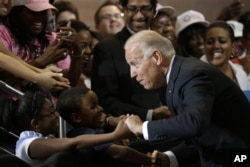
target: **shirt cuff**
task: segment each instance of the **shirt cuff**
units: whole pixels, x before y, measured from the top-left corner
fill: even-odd
[[[149,109],[146,116],[146,120],[151,121],[152,119],[153,113],[153,109]]]
[[[148,130],[147,126],[149,121],[145,121],[144,123],[143,121],[142,130],[143,136],[145,140],[148,140],[149,139],[148,134]]]
[[[163,152],[169,157],[170,162],[170,166],[168,167],[179,167],[178,161],[177,161],[176,157],[172,151],[165,151],[167,152]]]

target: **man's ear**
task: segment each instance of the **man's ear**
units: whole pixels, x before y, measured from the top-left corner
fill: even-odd
[[[162,61],[162,55],[160,51],[156,50],[153,52],[153,60],[157,63],[155,64],[160,65]]]
[[[75,123],[79,123],[83,121],[82,120],[80,116],[79,117],[78,113],[72,113],[70,119],[71,117],[71,121]]]

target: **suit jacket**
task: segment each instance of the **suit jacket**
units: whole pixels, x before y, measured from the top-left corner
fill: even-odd
[[[218,70],[210,65],[202,62],[194,58],[186,58],[176,56],[174,59],[172,68],[165,93],[166,97],[166,102],[170,110],[174,116],[172,118],[168,119],[153,121],[149,122],[148,125],[149,140],[169,140],[175,138],[183,138],[191,143],[198,150],[200,157],[202,166],[228,166],[229,160],[229,156],[232,150],[245,149],[250,149],[250,103],[237,85],[226,76]]]
[[[153,109],[160,106],[160,98],[159,94],[155,91],[148,91],[143,88],[135,79],[130,77],[130,70],[128,65],[125,59],[125,54],[124,45],[126,41],[131,35],[131,34],[125,26],[124,28],[113,37],[99,42],[94,49],[94,54],[92,70],[92,78],[91,82],[92,86],[92,90],[96,93],[99,99],[100,104],[104,109],[106,113],[109,113],[117,116],[123,114],[131,113],[139,115],[143,120],[145,120],[148,109]]]

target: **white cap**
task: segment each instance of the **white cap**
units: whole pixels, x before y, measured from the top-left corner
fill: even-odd
[[[175,10],[176,9],[171,6],[164,6],[158,3],[157,2],[156,11],[155,17],[156,15],[157,17],[158,12],[163,12],[170,16],[172,16],[174,14]]]
[[[189,10],[177,16],[176,22],[175,29],[176,36],[178,36],[181,31],[182,31],[189,26],[193,24],[201,24],[205,26],[207,26],[209,23],[205,18],[203,14],[197,11],[191,10]]]
[[[237,21],[233,20],[230,20],[225,22],[230,25],[232,28],[234,32],[234,37],[238,38],[236,37],[242,37],[243,35],[243,31],[244,25],[241,23]]]

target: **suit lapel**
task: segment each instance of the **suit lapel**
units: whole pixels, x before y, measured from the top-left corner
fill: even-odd
[[[181,64],[183,60],[182,58],[175,56],[172,67],[169,79],[167,86],[166,93],[166,97],[167,105],[170,110],[172,114],[176,115],[177,114],[174,108],[173,103],[173,97],[174,99],[173,95],[175,83],[176,80],[181,66]]]

